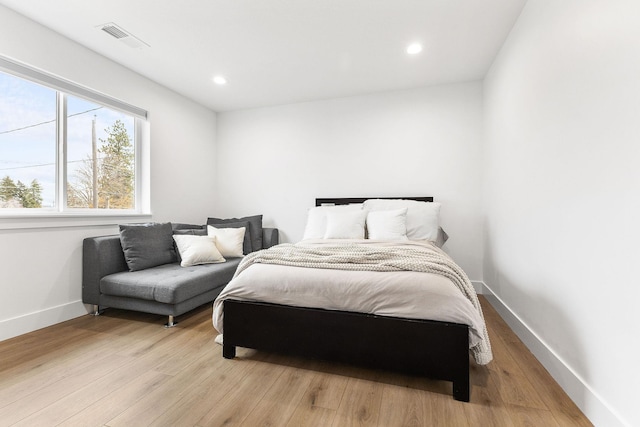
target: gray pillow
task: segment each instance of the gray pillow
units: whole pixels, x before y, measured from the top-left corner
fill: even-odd
[[[200,228],[194,228],[174,229],[173,231],[173,235],[191,235],[206,236],[207,232],[206,228],[202,227]]]
[[[211,217],[207,219],[207,225],[211,225],[220,229],[222,224],[234,224],[247,222],[249,223],[249,227],[251,243],[251,252],[263,249],[262,234],[262,215],[256,215],[240,218],[232,218],[228,219],[212,218]],[[247,234],[245,231],[245,237]]]
[[[140,224],[120,225],[120,240],[123,250],[126,262],[130,271],[137,271],[164,264],[172,263],[177,261],[172,234],[172,228],[170,223],[150,223],[146,224]]]
[[[205,230],[205,235],[206,233],[206,225],[198,225],[182,223],[171,223],[173,231],[179,230],[192,229],[201,229]]]
[[[246,255],[252,252],[251,227],[248,221],[242,222],[234,222],[215,224],[207,224],[217,228],[239,228],[244,227],[245,231],[243,245],[243,254]],[[205,236],[207,233],[205,231]]]

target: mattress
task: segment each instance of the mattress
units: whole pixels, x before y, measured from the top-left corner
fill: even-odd
[[[220,333],[224,333],[224,300],[229,299],[264,302],[294,306],[346,311],[413,319],[425,319],[465,324],[469,326],[469,339],[471,348],[483,340],[485,328],[484,320],[481,312],[463,292],[447,277],[432,272],[410,271],[375,271],[301,267],[257,262],[244,269],[228,284],[215,301],[213,307],[213,325]],[[362,240],[357,243],[371,247],[385,247],[390,246],[436,253],[451,258],[429,241],[381,242]],[[329,244],[334,245],[338,243],[353,244],[354,241],[342,242],[320,240],[316,241],[304,241],[297,245],[321,248]]]

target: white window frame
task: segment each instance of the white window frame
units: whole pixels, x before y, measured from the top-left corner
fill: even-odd
[[[13,75],[57,91],[56,142],[56,208],[18,209],[0,209],[0,229],[35,228],[58,226],[77,226],[110,224],[150,219],[150,190],[149,157],[148,153],[149,141],[149,129],[148,114],[146,110],[131,105],[104,94],[5,57],[0,56],[0,71]],[[71,95],[134,116],[135,190],[135,210],[88,208],[67,208],[67,170],[66,95]]]

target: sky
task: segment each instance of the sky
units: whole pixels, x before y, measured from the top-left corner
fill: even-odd
[[[5,73],[0,71],[0,179],[8,176],[29,186],[35,178],[42,186],[43,208],[54,206],[56,182],[56,91]],[[107,139],[106,129],[119,119],[124,122],[132,142],[134,135],[134,117],[70,95],[67,98],[67,181],[73,182],[76,168],[92,154],[92,120],[96,119],[97,144],[101,146],[100,139]]]

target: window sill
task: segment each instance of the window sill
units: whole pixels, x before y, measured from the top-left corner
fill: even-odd
[[[39,229],[48,228],[83,227],[117,225],[122,223],[145,222],[151,221],[153,215],[149,214],[117,212],[93,213],[84,212],[72,213],[60,213],[44,212],[42,213],[33,213],[26,215],[11,214],[5,215],[0,215],[0,230]]]

